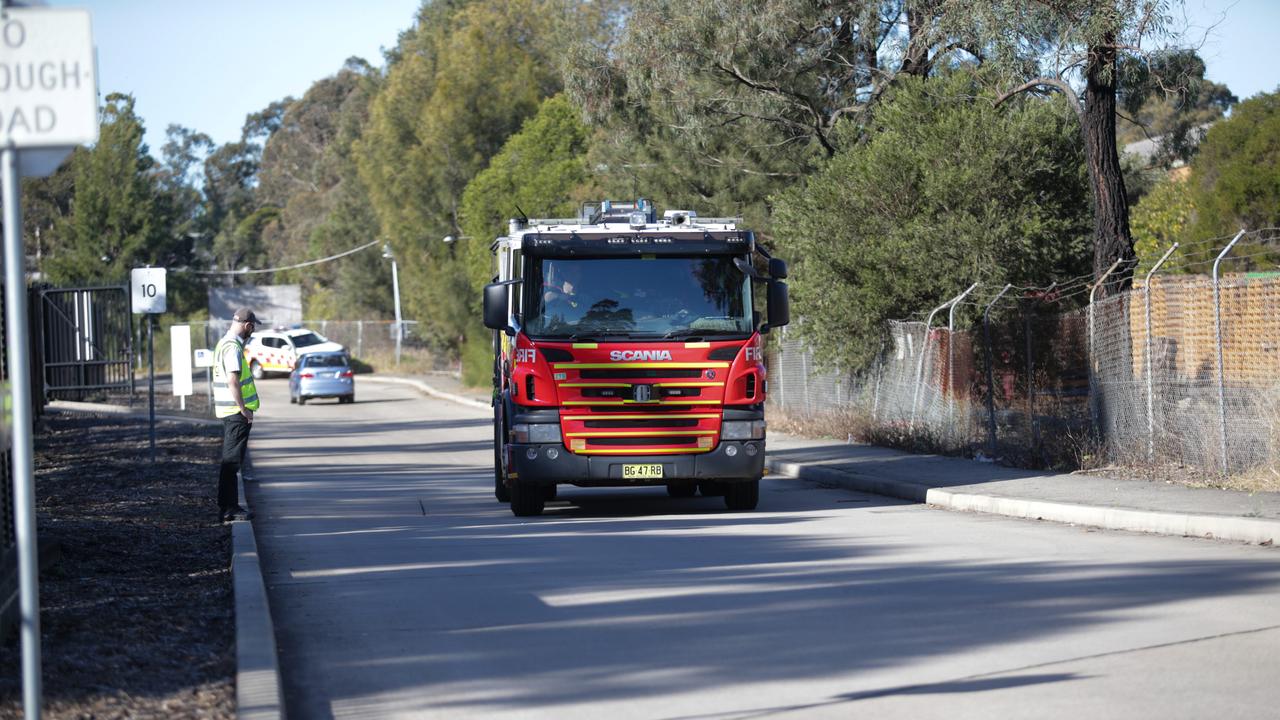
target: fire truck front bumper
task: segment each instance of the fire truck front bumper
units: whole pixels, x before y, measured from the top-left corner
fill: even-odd
[[[511,482],[542,485],[569,484],[588,487],[651,485],[663,485],[672,481],[711,480],[726,482],[756,480],[764,474],[765,440],[723,441],[713,450],[703,453],[680,455],[586,455],[571,453],[561,444],[512,444],[508,446],[510,452],[509,471],[515,475]],[[624,471],[624,466],[646,466],[643,473]],[[662,466],[660,478],[653,471],[654,466]]]

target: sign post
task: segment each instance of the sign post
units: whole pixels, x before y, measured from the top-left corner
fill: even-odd
[[[182,411],[186,409],[186,397],[193,394],[191,336],[191,329],[189,325],[175,325],[170,327],[171,351],[171,373],[173,394],[179,397]]]
[[[34,494],[33,414],[30,377],[25,258],[23,246],[20,177],[51,174],[74,146],[96,142],[98,135],[96,71],[89,13],[82,10],[10,7],[8,0],[0,0],[0,183],[3,200],[6,318],[9,388],[12,398],[12,467],[14,527],[18,566],[23,702],[24,716],[30,720],[40,720],[42,691],[37,547]]]
[[[153,464],[156,459],[155,407],[154,322],[154,315],[166,312],[166,270],[162,268],[151,268],[136,268],[131,271],[131,291],[133,314],[147,314],[148,343],[149,387],[150,449],[150,460]]]

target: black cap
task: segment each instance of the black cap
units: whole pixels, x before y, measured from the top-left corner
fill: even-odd
[[[260,324],[256,316],[252,310],[246,307],[242,307],[235,312],[232,318],[233,322]]]

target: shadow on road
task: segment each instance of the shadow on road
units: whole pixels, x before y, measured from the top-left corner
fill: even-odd
[[[365,717],[434,712],[482,715],[497,710],[554,716],[557,708],[796,680],[875,673],[931,659],[1050,637],[1193,599],[1280,591],[1280,566],[1263,558],[1117,562],[1101,553],[1092,561],[926,560],[933,537],[913,536],[883,520],[856,542],[825,521],[867,522],[878,509],[930,514],[924,507],[779,479],[764,482],[759,512],[727,513],[720,498],[669,499],[662,488],[566,489],[541,518],[516,518],[493,499],[487,419],[358,423],[348,428],[298,422],[270,432],[271,440],[307,439],[306,447],[277,443],[256,459],[259,538],[281,650],[289,712],[296,717],[331,718],[335,704],[358,698]],[[851,703],[893,695],[965,693],[1080,679],[1076,674],[1049,674],[853,689],[811,705],[692,717],[745,717]],[[368,441],[334,446],[354,433]],[[399,442],[406,429],[423,442]],[[393,443],[379,433],[401,432]]]

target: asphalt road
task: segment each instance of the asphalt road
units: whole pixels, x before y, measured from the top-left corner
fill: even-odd
[[[719,498],[669,499],[662,488],[564,489],[542,518],[518,519],[492,498],[490,425],[485,412],[422,397],[408,388],[359,382],[355,406],[326,401],[290,406],[284,379],[259,383],[264,405],[250,440],[257,482],[251,485],[290,718],[848,718],[1272,718],[1280,704],[1280,601],[1280,550],[1199,540],[1127,534],[945,511],[786,479],[766,480],[756,513],[728,513]]]

